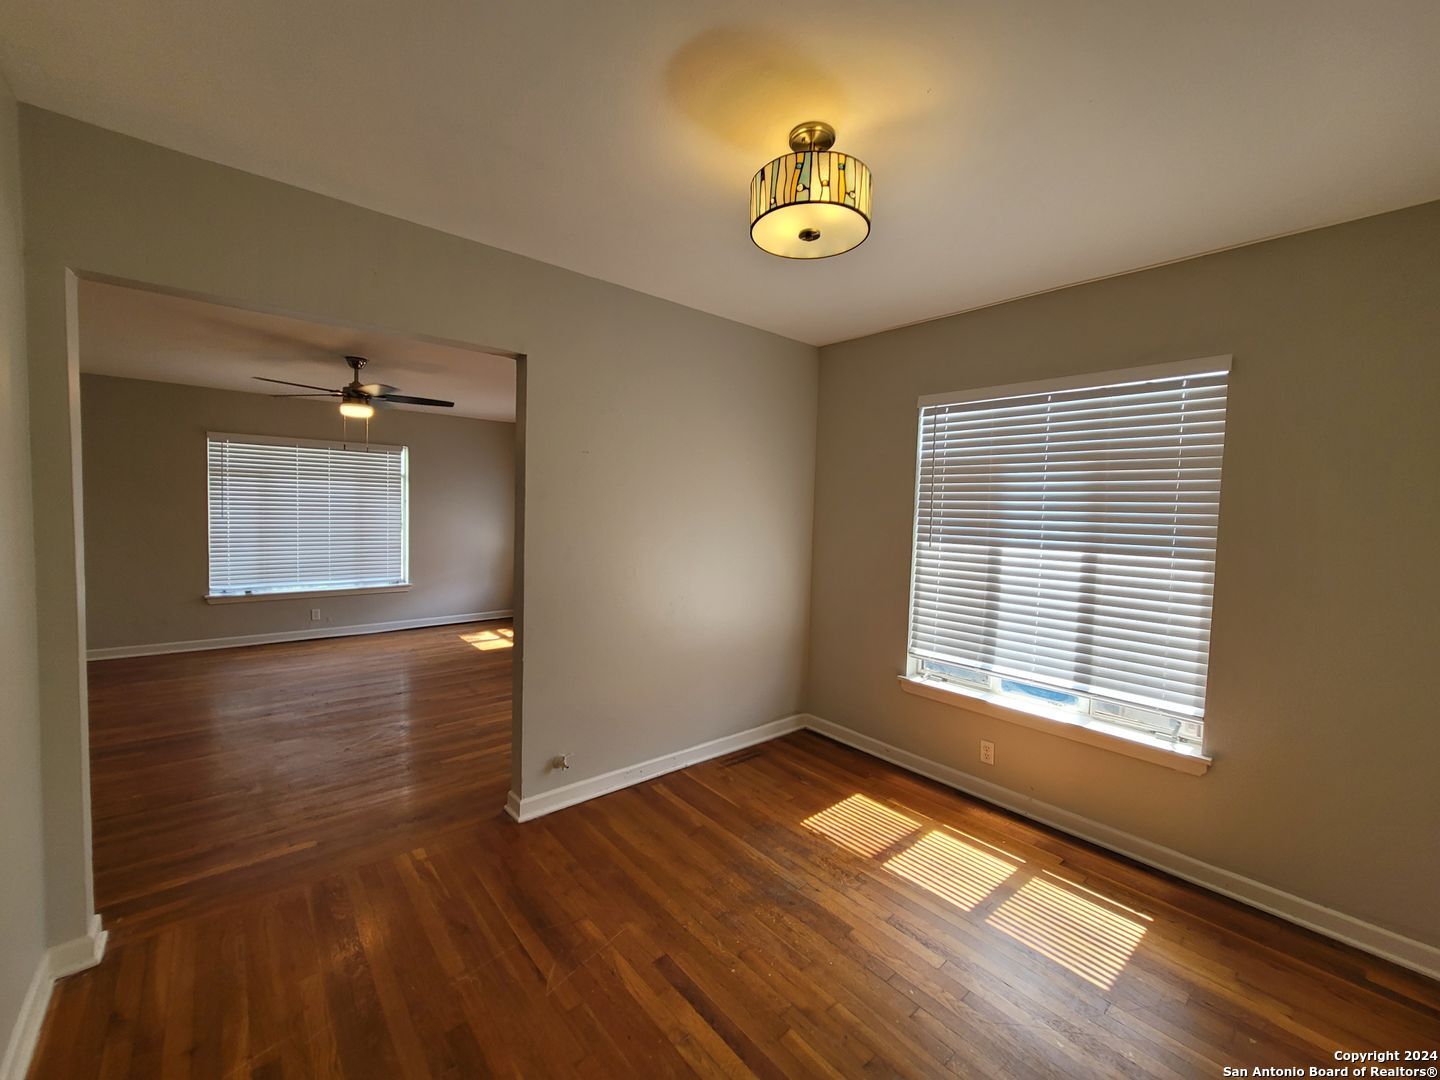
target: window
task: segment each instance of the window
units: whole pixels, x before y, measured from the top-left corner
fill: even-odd
[[[404,447],[340,443],[213,433],[208,436],[209,591],[212,597],[243,596],[408,585],[407,530],[407,453]]]
[[[1229,357],[921,399],[909,649],[911,675],[1047,716],[1187,752],[1201,748],[1229,362]]]

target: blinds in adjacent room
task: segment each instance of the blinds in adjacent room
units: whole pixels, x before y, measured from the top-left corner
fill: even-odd
[[[1116,716],[1144,715],[1147,709],[1188,721],[1168,728],[1197,734],[1204,706],[1229,362],[1223,359],[921,400],[910,638],[910,655],[1095,700]]]
[[[407,583],[407,456],[405,447],[351,444],[212,433],[208,437],[209,589],[214,596],[402,585]]]

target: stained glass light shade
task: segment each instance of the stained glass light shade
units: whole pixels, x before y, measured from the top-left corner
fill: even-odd
[[[872,190],[870,169],[851,155],[827,149],[807,149],[788,153],[770,162],[755,175],[751,187],[751,238],[759,248],[777,256],[798,259],[825,258],[851,250],[865,240],[870,230]]]

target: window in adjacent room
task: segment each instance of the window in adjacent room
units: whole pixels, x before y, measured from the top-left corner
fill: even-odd
[[[210,433],[208,443],[209,593],[214,598],[335,590],[398,587],[408,585],[407,520],[407,452],[405,447]]]
[[[1229,357],[921,399],[909,649],[911,676],[1031,712],[1187,752],[1201,749],[1229,363]]]

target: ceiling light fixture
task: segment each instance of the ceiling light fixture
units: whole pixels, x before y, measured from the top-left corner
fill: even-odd
[[[344,418],[369,420],[375,413],[375,401],[387,405],[391,403],[420,406],[449,408],[455,405],[451,401],[398,394],[397,387],[379,383],[361,384],[360,371],[369,363],[365,357],[348,355],[344,358],[354,374],[351,382],[339,388],[328,389],[323,387],[260,376],[255,376],[256,380],[315,392],[299,394],[288,393],[271,396],[290,398],[321,397],[340,398],[339,412]]]
[[[751,238],[760,249],[784,258],[813,259],[842,254],[864,242],[870,231],[872,184],[869,167],[850,155],[832,151],[836,133],[831,125],[817,120],[796,125],[788,136],[792,152],[773,160],[757,173],[751,183]]]
[[[374,406],[367,402],[359,401],[343,401],[339,406],[339,411],[343,417],[355,419],[368,419],[374,416],[375,411]]]

